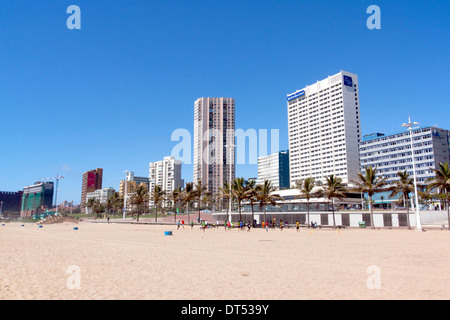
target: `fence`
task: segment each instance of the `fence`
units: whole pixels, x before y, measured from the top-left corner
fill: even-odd
[[[406,212],[400,211],[375,211],[373,214],[373,221],[371,221],[371,216],[369,212],[360,212],[336,211],[334,217],[336,225],[340,225],[350,227],[358,227],[360,222],[366,222],[366,227],[371,227],[373,223],[375,228],[388,227],[407,227],[408,223],[408,216]],[[300,224],[307,224],[307,213],[273,212],[266,212],[266,221],[273,221],[274,217],[277,224],[282,220],[293,226],[298,220]],[[448,225],[447,211],[421,211],[420,216],[422,225]],[[330,212],[311,212],[309,216],[309,222],[313,221],[320,225],[333,225],[333,214]],[[232,212],[232,221],[239,221],[241,216],[242,221],[248,222],[252,220],[252,213],[244,212],[240,215],[236,212]],[[213,214],[213,219],[223,222],[230,219],[227,213],[222,212]],[[259,212],[255,212],[254,219],[259,226],[264,220],[264,213]],[[411,227],[416,227],[416,220],[415,211],[410,211],[409,216],[409,223]]]

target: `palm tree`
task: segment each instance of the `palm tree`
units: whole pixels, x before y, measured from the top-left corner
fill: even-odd
[[[120,192],[114,192],[108,199],[106,205],[107,210],[110,212],[110,211],[114,212],[114,214],[115,216],[118,210],[123,208],[123,200],[119,193]]]
[[[95,198],[89,198],[86,203],[86,209],[90,208],[89,209],[91,210],[89,210],[91,213],[92,215],[92,210],[95,203]],[[86,211],[88,211],[87,209]]]
[[[194,184],[195,194],[195,198],[197,199],[198,213],[198,218],[199,222],[201,217],[200,218],[201,204],[202,198],[205,194],[207,190],[207,186],[206,185],[202,185],[202,181],[200,180],[199,179],[195,185]]]
[[[346,187],[342,184],[342,179],[333,174],[327,177],[326,176],[326,181],[322,191],[321,190],[322,195],[330,201],[331,201],[333,218],[333,226],[336,230],[335,214],[334,205],[334,199],[336,198],[340,200],[342,200],[347,197],[345,194],[346,190],[347,191]]]
[[[104,212],[104,206],[100,201],[99,199],[92,199],[94,200],[91,209],[92,207],[92,213],[96,215],[97,219],[98,218],[100,213]],[[89,199],[90,200],[93,198]]]
[[[436,174],[435,178],[430,179],[429,189],[433,190],[437,190],[441,194],[445,195],[446,200],[447,204],[448,224],[448,228],[450,231],[450,170],[448,162],[444,164],[439,162],[439,169],[432,169]]]
[[[151,199],[153,202],[153,203],[155,210],[155,222],[157,222],[157,210],[159,205],[164,198],[164,192],[161,187],[162,186],[157,185],[156,184],[151,192]]]
[[[316,183],[314,178],[310,177],[309,177],[301,181],[302,180],[296,181],[296,188],[300,191],[301,195],[300,194],[299,198],[305,198],[307,201],[307,223],[309,229],[310,227],[310,199],[314,197],[314,198],[320,196],[320,192],[316,191],[317,192],[313,192],[316,187]]]
[[[256,180],[252,179],[250,179],[247,183],[245,187],[246,191],[245,192],[245,199],[250,201],[250,203],[252,211],[252,224],[254,221],[254,204],[257,200],[256,196],[257,196]]]
[[[181,187],[178,187],[168,194],[168,200],[172,202],[172,206],[174,210],[174,211],[175,223],[176,221],[177,212],[178,208],[177,205],[178,201],[180,201],[182,197],[182,194]]]
[[[194,188],[194,183],[192,182],[188,182],[190,183],[186,183],[186,186],[182,193],[181,197],[183,201],[184,201],[186,205],[186,209],[188,216],[188,223],[190,223],[189,206],[192,200],[193,201],[194,200],[196,196],[196,192]]]
[[[411,229],[409,218],[409,194],[414,191],[414,185],[413,178],[408,174],[406,170],[402,171],[397,172],[397,176],[399,177],[399,180],[393,181],[393,185],[389,188],[388,188],[391,192],[390,197],[393,197],[401,193],[403,194],[404,200],[407,210],[407,223],[408,229]]]
[[[137,221],[139,221],[139,217],[142,212],[143,214],[142,206],[147,202],[148,198],[148,192],[146,187],[142,185],[140,185],[136,190],[136,192],[132,195],[131,200],[131,204],[136,206],[137,212]]]
[[[116,198],[115,199],[117,192],[115,192],[109,196],[106,202],[105,207],[107,215],[110,215],[111,211],[114,211],[115,204]]]
[[[420,198],[421,202],[427,206],[429,206],[432,202],[434,198],[435,200],[436,194],[433,193],[429,186],[424,187],[426,188],[422,188],[422,190],[418,190],[419,200]]]
[[[124,202],[124,198],[117,192],[114,194],[113,195],[115,200],[114,203],[114,210],[115,214],[119,211],[123,210]]]
[[[223,182],[223,187],[221,188],[219,188],[219,192],[216,196],[219,198],[224,199],[228,199],[228,201],[232,201],[233,197],[232,191],[230,194],[230,186],[227,181]],[[229,207],[230,206],[227,206],[227,212]],[[231,214],[231,212],[228,213]]]
[[[239,216],[239,221],[242,221],[241,206],[242,201],[246,199],[246,190],[245,186],[246,184],[244,178],[235,178],[232,183],[232,194],[236,200],[238,204]]]
[[[378,192],[385,191],[385,187],[387,183],[386,180],[387,179],[380,176],[377,177],[377,168],[370,166],[365,168],[364,174],[360,172],[358,174],[359,181],[351,181],[357,186],[353,190],[358,192],[367,193],[369,198],[370,214],[371,224],[371,228],[373,229],[375,228],[374,224],[373,213],[373,203],[372,199],[374,194]]]
[[[265,180],[263,184],[257,186],[257,192],[256,197],[262,208],[263,206],[264,212],[264,221],[268,221],[266,219],[266,207],[269,203],[270,204],[275,207],[277,199],[278,200],[284,200],[281,196],[277,194],[273,194],[274,191],[276,191],[276,187],[273,186],[269,180]]]
[[[202,199],[203,205],[204,203],[206,209],[211,210],[211,206],[214,201],[210,192],[206,192],[203,197]]]

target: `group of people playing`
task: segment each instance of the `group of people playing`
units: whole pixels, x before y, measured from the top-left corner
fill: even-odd
[[[249,220],[247,224],[241,220],[235,223],[231,221],[225,221],[224,226],[225,230],[229,229],[238,228],[238,230],[243,230],[247,228],[248,233],[252,227],[256,227],[256,221],[253,222],[253,225]],[[262,228],[268,232],[269,228],[276,229],[276,223],[275,218],[271,221],[262,221]],[[204,231],[209,227],[207,220],[197,219],[201,229]],[[289,228],[289,223],[286,221],[280,220],[279,227],[282,232],[284,228]],[[185,221],[184,220],[178,220],[177,225],[177,230],[181,226],[184,230]],[[298,220],[296,222],[296,229],[298,233],[300,230],[300,224]],[[317,223],[312,221],[310,227],[317,228]],[[216,225],[215,223],[212,227],[218,228],[220,223],[218,220]],[[191,230],[195,226],[193,221],[190,222]]]

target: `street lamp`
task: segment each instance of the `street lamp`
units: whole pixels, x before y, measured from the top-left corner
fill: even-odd
[[[235,158],[231,156],[230,155],[229,168],[229,189],[230,193],[229,208],[229,220],[231,223],[232,219],[231,211],[232,209],[232,195],[231,197],[232,191],[232,165],[234,161],[231,160]],[[224,146],[228,149],[235,148],[237,146],[233,144],[228,144]],[[235,149],[231,149],[233,150]]]
[[[416,231],[422,231],[422,227],[420,218],[419,203],[418,198],[417,183],[415,165],[414,155],[412,130],[418,128],[413,128],[413,126],[416,126],[420,124],[417,122],[411,123],[411,121],[409,117],[408,122],[408,123],[403,123],[401,127],[405,127],[410,131],[412,160],[413,168],[414,185],[415,191],[415,195],[416,217]]]
[[[127,204],[127,187],[128,177],[130,172],[126,169],[124,172],[126,175],[125,182],[124,180],[125,185],[124,200],[123,217],[124,220],[126,216]]]

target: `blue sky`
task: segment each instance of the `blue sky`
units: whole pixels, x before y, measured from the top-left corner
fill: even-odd
[[[362,133],[399,131],[409,115],[420,123],[449,129],[449,104],[450,38],[450,1],[346,0],[226,0],[190,1],[160,0],[95,0],[48,0],[44,1],[0,0],[0,191],[17,191],[41,178],[62,175],[66,178],[60,183],[60,200],[80,201],[82,172],[99,167],[104,168],[104,186],[117,188],[125,168],[140,176],[148,175],[148,163],[169,155],[176,142],[170,142],[171,133],[178,128],[193,129],[193,101],[202,96],[223,96],[236,98],[236,129],[280,129],[280,149],[288,148],[286,95],[344,69],[359,75]],[[370,30],[366,27],[367,9],[373,3],[381,8],[381,30]],[[81,30],[68,30],[66,8],[73,3],[81,8]],[[257,175],[257,165],[241,165],[237,169],[238,176],[253,177]],[[192,166],[184,164],[182,175],[187,182],[192,178]]]

